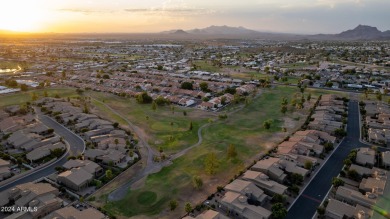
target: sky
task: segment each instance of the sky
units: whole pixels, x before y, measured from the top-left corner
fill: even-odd
[[[0,0],[1,9],[0,18],[0,30],[8,30],[32,32],[84,33],[88,32],[99,33],[112,33],[116,32],[127,33],[154,32],[176,29],[185,29],[202,28],[212,25],[242,26],[253,30],[273,32],[310,34],[321,33],[336,33],[353,28],[360,24],[374,26],[383,31],[390,30],[390,0]]]

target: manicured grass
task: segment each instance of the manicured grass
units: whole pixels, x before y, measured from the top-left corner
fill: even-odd
[[[74,97],[78,96],[75,89],[71,88],[45,88],[47,89],[31,90],[30,90],[26,92],[20,92],[12,94],[4,94],[0,95],[0,107],[2,107],[12,105],[17,105],[32,101],[32,93],[36,93],[39,97],[40,98],[44,96],[44,91],[46,91],[49,97],[53,97],[58,94],[61,97]]]
[[[253,100],[247,107],[240,111],[229,114],[229,111],[233,111],[233,106],[227,109],[225,113],[229,115],[226,120],[217,120],[203,131],[204,141],[200,146],[194,148],[183,156],[173,161],[173,164],[164,168],[159,172],[148,176],[143,187],[140,189],[129,191],[125,198],[119,201],[111,202],[104,206],[104,209],[112,213],[120,214],[126,217],[143,214],[148,216],[156,215],[163,210],[168,209],[168,204],[169,200],[176,199],[179,203],[179,208],[166,218],[177,217],[184,214],[184,203],[188,201],[196,204],[205,199],[210,193],[215,192],[217,185],[226,185],[228,181],[250,164],[252,163],[255,156],[280,142],[287,134],[282,132],[281,128],[284,124],[284,116],[280,111],[281,98],[285,97],[290,99],[298,89],[294,87],[285,87],[281,86],[270,90],[265,90],[261,96]],[[206,157],[211,151],[216,154],[219,164],[216,174],[212,176],[205,174],[204,162]],[[157,194],[157,198],[149,208],[139,203],[138,197],[145,192],[153,192]],[[191,178],[196,175],[202,178],[204,185],[201,191],[195,190],[192,185]],[[227,158],[227,147],[230,143],[234,145],[238,154],[236,158],[230,159]],[[273,121],[270,129],[266,130],[263,126],[263,122],[270,119]],[[294,117],[297,112],[289,112],[286,116],[290,118]],[[294,128],[304,120],[305,116],[302,114],[300,119]],[[308,113],[304,110],[299,113]],[[158,218],[163,217],[159,214]]]
[[[124,116],[137,126],[141,127],[148,137],[148,143],[157,149],[161,147],[166,153],[171,153],[176,152],[195,144],[198,140],[197,131],[199,127],[207,122],[208,118],[216,117],[211,113],[193,109],[174,106],[174,111],[172,112],[171,106],[159,106],[156,111],[153,111],[151,104],[138,104],[134,98],[123,98],[110,94],[89,91],[84,94],[89,95],[101,101],[108,105]],[[113,113],[101,103],[92,100],[92,103],[103,115],[116,121],[122,125],[127,125],[127,122]],[[192,130],[189,130],[191,121],[193,126]],[[187,116],[183,115],[183,111],[187,111]]]
[[[137,196],[137,200],[140,205],[147,205],[149,206],[155,202],[157,198],[157,194],[153,192],[149,191],[146,191],[141,193]]]
[[[212,66],[214,65],[210,62],[206,61],[194,61],[193,64],[195,64],[197,66],[197,70],[201,70],[211,72],[217,72],[221,70],[222,69],[217,66]]]
[[[316,66],[313,64],[311,64],[307,62],[303,63],[291,63],[280,66],[284,68],[289,68],[293,69],[296,68],[300,68],[312,66]]]

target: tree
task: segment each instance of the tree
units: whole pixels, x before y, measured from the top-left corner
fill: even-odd
[[[286,105],[282,105],[280,110],[284,115],[287,111],[287,106]]]
[[[193,127],[192,121],[190,121],[189,131],[192,131]]]
[[[311,170],[313,165],[313,163],[311,161],[307,160],[304,165],[304,168],[308,170]]]
[[[324,207],[320,206],[317,208],[318,215],[319,214],[320,215],[324,215],[326,211]]]
[[[193,209],[191,203],[187,202],[185,205],[185,210],[188,215]]]
[[[376,97],[378,101],[382,101],[382,96],[381,92],[378,91],[376,94]]]
[[[146,93],[148,92],[142,92],[142,93],[137,95],[136,98],[137,102],[143,104],[151,103],[153,101],[152,97],[151,97]]]
[[[263,122],[263,127],[268,130],[269,128],[270,130],[271,126],[272,121],[271,120],[267,120]]]
[[[84,91],[83,89],[77,88],[76,91],[78,95],[83,95]]]
[[[236,93],[236,88],[234,87],[229,87],[225,89],[224,93],[231,93],[229,94],[235,95]]]
[[[284,97],[282,100],[281,106],[282,105],[283,106],[287,106],[288,105],[288,101],[287,98]]]
[[[155,101],[153,101],[152,104],[152,110],[155,111],[156,111],[157,107],[157,105]]]
[[[44,97],[48,97],[48,95],[47,91],[44,91]]]
[[[165,97],[160,96],[156,98],[154,102],[159,106],[161,106],[169,103],[169,101],[164,98]]]
[[[271,208],[272,216],[272,218],[277,219],[281,219],[285,218],[287,214],[287,210],[283,204],[281,203],[275,203],[277,204],[273,204]]]
[[[350,159],[346,159],[343,161],[344,165],[349,166],[353,163],[352,162]]]
[[[205,160],[205,169],[206,173],[207,173],[211,175],[215,174],[218,167],[218,163],[219,163],[217,159],[216,154],[213,152],[212,152],[208,154]]]
[[[163,66],[162,65],[158,65],[157,68],[157,70],[161,71],[162,69],[163,71]]]
[[[172,114],[174,114],[175,108],[174,106],[171,106],[171,110]]]
[[[87,113],[88,114],[89,113],[89,109],[86,103],[84,104],[83,113]]]
[[[300,174],[296,173],[293,173],[290,175],[290,179],[292,184],[301,185],[303,183],[304,177]]]
[[[234,145],[232,144],[231,143],[228,147],[227,152],[227,157],[229,158],[233,158],[237,156],[237,153]]]
[[[310,101],[311,99],[311,94],[309,93],[307,97],[307,101]]]
[[[52,149],[51,154],[58,158],[63,155],[64,151],[64,150],[60,148],[57,148],[53,150]]]
[[[190,82],[183,82],[181,85],[181,89],[192,90],[193,90],[193,84]]]
[[[300,188],[296,185],[295,184],[291,186],[287,189],[290,191],[295,194],[299,194]]]
[[[20,87],[21,91],[28,91],[28,86],[24,84],[21,84]]]
[[[227,97],[223,96],[221,98],[221,104],[224,105],[226,104],[226,98]]]
[[[108,179],[112,179],[113,175],[112,170],[106,170],[105,175],[106,178]]]
[[[65,78],[66,76],[66,72],[64,71],[62,71],[62,78]]]
[[[110,76],[108,74],[104,74],[102,78],[105,79],[110,79]]]
[[[346,131],[344,129],[340,128],[336,129],[334,132],[336,137],[343,137],[347,135]]]
[[[365,98],[366,99],[368,99],[369,90],[368,92],[367,88],[364,92]]]
[[[15,88],[19,85],[18,84],[16,80],[6,80],[5,83],[7,86]]]
[[[116,122],[114,124],[113,122],[113,127],[116,128],[118,128],[119,124],[120,123]]]
[[[200,89],[204,92],[208,92],[208,83],[206,82],[201,82],[199,85]]]
[[[335,177],[332,179],[332,183],[335,188],[340,187],[338,186],[343,186],[344,185],[344,181],[337,177]]]
[[[324,144],[324,146],[325,152],[329,152],[333,150],[334,148],[333,144],[330,142],[328,142]]]
[[[32,101],[36,101],[38,98],[38,96],[34,91],[31,95]]]
[[[333,82],[327,81],[329,82],[326,82],[325,86],[330,87],[334,86],[333,85]]]
[[[347,175],[349,178],[353,180],[358,181],[360,180],[360,176],[358,172],[354,169],[351,169],[347,171]]]
[[[200,176],[194,176],[192,180],[194,188],[198,189],[198,190],[202,188],[203,184],[203,181]]]
[[[177,207],[178,206],[178,202],[175,200],[171,200],[169,203],[169,205],[170,211],[174,211]]]
[[[284,195],[278,194],[274,194],[271,200],[271,203],[284,203],[286,201],[286,197]]]
[[[187,116],[187,112],[185,111],[183,111],[183,115],[186,116]]]

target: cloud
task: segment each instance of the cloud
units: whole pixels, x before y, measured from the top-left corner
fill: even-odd
[[[152,14],[157,14],[176,15],[181,15],[179,16],[186,15],[203,15],[207,14],[207,15],[216,13],[216,11],[214,10],[207,9],[187,8],[177,8],[171,7],[173,8],[132,8],[124,9],[125,12],[137,13]]]
[[[66,12],[77,13],[81,13],[87,15],[91,14],[104,13],[114,13],[114,11],[104,10],[94,10],[88,9],[72,8],[64,8],[62,9],[58,9],[58,11]]]

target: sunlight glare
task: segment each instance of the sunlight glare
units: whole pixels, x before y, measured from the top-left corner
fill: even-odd
[[[45,16],[46,14],[42,7],[41,1],[31,1],[13,0],[11,1],[6,1],[2,2],[2,11],[0,14],[0,30],[21,31],[39,31],[42,27],[42,23],[47,17]]]

